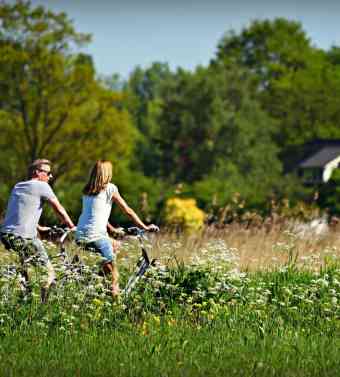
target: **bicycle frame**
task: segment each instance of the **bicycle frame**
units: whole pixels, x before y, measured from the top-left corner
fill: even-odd
[[[149,267],[154,265],[156,260],[154,259],[150,261],[148,254],[143,242],[143,239],[145,239],[145,232],[141,229],[133,227],[134,228],[128,228],[127,234],[135,235],[139,241],[141,248],[142,254],[138,261],[134,273],[130,277],[128,281],[126,286],[122,292],[125,297],[129,296],[132,290],[140,279],[145,273]]]

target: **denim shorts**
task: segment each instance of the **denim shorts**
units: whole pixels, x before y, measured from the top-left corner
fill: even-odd
[[[112,241],[107,238],[103,238],[98,240],[89,242],[77,241],[77,244],[85,248],[85,250],[88,250],[96,252],[100,254],[104,260],[104,263],[111,262],[115,262],[116,258],[116,254],[113,252],[113,248]]]
[[[49,258],[44,246],[40,239],[36,238],[31,239],[27,239],[11,233],[0,233],[0,238],[6,249],[15,251],[19,256],[22,263],[30,262],[34,265],[40,265],[45,266],[49,263]]]

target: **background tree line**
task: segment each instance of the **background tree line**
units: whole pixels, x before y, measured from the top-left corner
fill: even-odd
[[[0,209],[4,210],[10,189],[16,181],[25,177],[27,165],[37,157],[50,158],[55,166],[55,189],[64,205],[77,217],[80,209],[81,190],[93,161],[99,158],[109,159],[115,163],[115,181],[128,201],[144,216],[159,220],[165,199],[176,194],[196,198],[201,208],[208,210],[224,207],[236,194],[246,202],[243,206],[266,212],[270,198],[288,197],[292,202],[307,198],[310,194],[290,171],[299,159],[303,144],[317,138],[340,139],[340,47],[332,47],[328,52],[315,47],[299,23],[282,19],[255,21],[238,33],[230,31],[218,42],[216,54],[208,65],[191,72],[182,69],[172,72],[166,63],[155,62],[148,68],[137,67],[126,81],[120,83],[113,71],[112,78],[103,78],[96,72],[91,56],[81,53],[81,47],[90,42],[91,36],[76,32],[66,13],[56,14],[40,6],[35,8],[28,1],[19,1],[14,4],[0,3]],[[320,201],[320,205],[335,205],[335,192],[328,189],[327,197],[333,199]]]

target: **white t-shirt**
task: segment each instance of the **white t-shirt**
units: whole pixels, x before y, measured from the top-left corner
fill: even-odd
[[[118,192],[118,188],[114,184],[110,183],[99,194],[90,196],[88,195],[83,195],[82,202],[82,212],[78,221],[77,227],[76,238],[78,240],[89,242],[95,241],[102,238],[108,238],[107,227],[108,222],[112,207],[112,195]]]

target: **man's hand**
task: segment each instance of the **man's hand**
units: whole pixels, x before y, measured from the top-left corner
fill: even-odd
[[[45,233],[50,231],[51,229],[51,227],[46,226],[42,226],[38,224],[37,229],[40,233]]]
[[[108,230],[111,235],[119,237],[123,237],[125,234],[124,228],[120,227],[115,227],[112,226],[108,227]]]
[[[125,231],[124,228],[120,227],[116,228],[114,228],[112,232],[113,234],[117,236],[121,236],[121,237],[125,235]]]
[[[121,227],[115,227],[109,223],[108,222],[107,227],[108,233],[114,236],[121,237],[123,237],[125,234],[125,232],[123,228]]]

